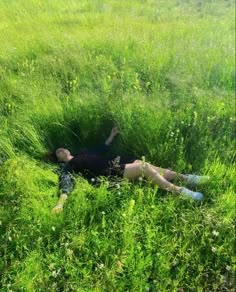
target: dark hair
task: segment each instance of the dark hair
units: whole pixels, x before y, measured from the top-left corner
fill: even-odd
[[[45,162],[50,162],[57,163],[58,161],[58,159],[56,155],[56,150],[52,151],[49,151],[44,154],[43,159]]]

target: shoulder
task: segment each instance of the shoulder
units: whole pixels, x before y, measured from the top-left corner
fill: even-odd
[[[72,171],[72,164],[69,162],[71,161],[64,163],[60,163],[60,167],[61,173],[66,173]]]

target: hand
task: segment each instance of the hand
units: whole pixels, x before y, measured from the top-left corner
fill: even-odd
[[[52,210],[53,215],[54,214],[58,214],[62,212],[63,210],[63,206],[60,204],[56,205]]]
[[[114,137],[115,136],[119,133],[119,131],[118,127],[114,126],[116,127],[113,127],[111,131],[111,135]]]
[[[105,145],[109,146],[112,142],[114,138],[119,132],[118,127],[113,127],[109,136],[105,142]]]

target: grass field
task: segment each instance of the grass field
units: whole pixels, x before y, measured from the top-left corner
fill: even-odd
[[[119,0],[44,1],[34,0],[1,0],[0,5],[0,236],[0,291],[199,291],[234,291],[235,283],[234,223],[235,215],[235,28],[234,1],[203,0]],[[94,186],[77,175],[75,188],[69,197],[62,214],[54,215],[51,211],[58,198],[58,178],[55,165],[45,164],[42,159],[44,152],[64,145],[73,151],[82,147],[103,143],[114,124],[121,130],[112,147],[112,153],[131,154],[157,165],[184,173],[208,174],[212,179],[207,185],[193,189],[205,193],[204,202],[195,202],[159,189],[144,180],[133,183],[121,179],[111,180],[103,178],[99,186]]]

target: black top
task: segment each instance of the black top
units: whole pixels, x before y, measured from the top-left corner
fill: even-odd
[[[74,158],[69,161],[66,167],[67,170],[72,171],[86,175],[86,173],[91,173],[96,176],[97,175],[106,175],[108,169],[112,166],[112,161],[117,157],[103,157],[99,155],[95,154],[78,154],[80,155],[75,155]]]
[[[132,163],[136,158],[132,157],[128,157],[112,156],[103,156],[111,147],[104,144],[94,149],[84,150],[81,151],[77,154],[68,162],[62,165],[62,169],[60,177],[60,193],[68,193],[73,189],[72,177],[71,173],[74,172],[79,173],[87,178],[92,178],[100,175],[104,176],[115,175],[120,175],[122,170],[124,169],[126,163]]]

